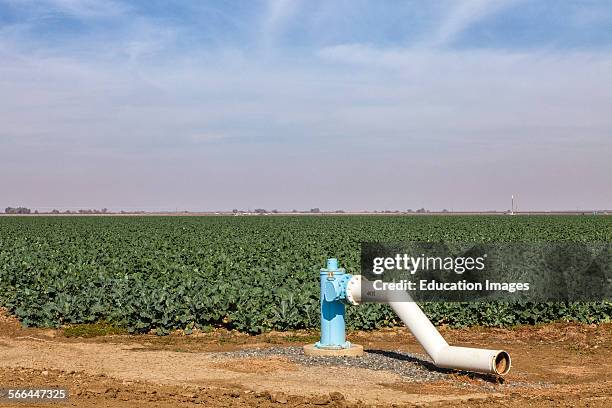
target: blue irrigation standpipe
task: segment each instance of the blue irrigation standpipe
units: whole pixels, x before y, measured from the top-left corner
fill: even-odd
[[[330,257],[327,261],[327,267],[320,270],[320,292],[321,338],[317,343],[304,345],[303,350],[306,355],[315,356],[349,356],[354,357],[363,355],[363,346],[346,342],[345,319],[345,304],[357,305],[361,303],[362,277],[358,275],[353,276],[338,266],[338,260]],[[441,335],[416,303],[408,295],[404,298],[388,298],[387,302],[413,334],[431,358],[435,365],[439,367],[503,375],[507,373],[512,365],[509,354],[502,350],[495,350],[450,346]]]
[[[347,274],[344,268],[338,268],[338,260],[334,258],[327,259],[327,267],[320,270],[320,289],[321,339],[314,346],[319,349],[347,349],[351,348],[351,343],[346,341],[345,318],[345,310],[346,292],[347,284],[353,275]]]

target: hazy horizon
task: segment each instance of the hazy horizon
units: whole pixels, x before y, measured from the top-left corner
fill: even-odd
[[[402,210],[509,210],[511,194],[518,195],[518,210],[612,210],[612,3],[601,0],[587,3],[519,0],[411,1],[388,3],[362,0],[336,1],[171,2],[70,0],[0,0],[0,211],[11,205],[42,209],[188,210],[192,211],[244,209]]]
[[[454,208],[450,206],[435,208],[426,208],[422,207],[414,208],[368,208],[354,209],[317,207],[309,208],[247,207],[221,208],[213,209],[193,208],[129,207],[116,207],[112,208],[102,207],[36,207],[16,206],[7,206],[0,209],[0,215],[9,207],[16,209],[20,207],[28,208],[32,214],[36,211],[47,215],[56,209],[61,214],[117,214],[122,212],[129,213],[135,213],[142,212],[151,214],[168,213],[231,213],[236,210],[240,213],[254,213],[258,210],[266,210],[268,214],[276,212],[281,214],[302,213],[313,213],[312,209],[318,208],[321,213],[336,213],[340,211],[347,213],[412,213],[416,214],[449,212],[450,213],[478,213],[493,212],[500,213],[510,211],[510,206],[506,209],[488,209],[476,210],[467,208]],[[559,213],[588,212],[595,211],[612,213],[612,208],[571,208],[551,210],[547,209],[523,209],[515,207],[515,213],[531,213],[544,212]],[[79,213],[80,209],[85,212]]]

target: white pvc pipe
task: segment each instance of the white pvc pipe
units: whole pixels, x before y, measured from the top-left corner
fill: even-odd
[[[475,348],[448,346],[448,344],[416,303],[412,302],[400,302],[396,301],[388,303],[413,334],[433,361],[437,367],[504,375],[509,371],[511,363],[508,353],[502,350],[479,349]]]
[[[449,346],[445,340],[430,321],[418,305],[410,299],[406,292],[406,301],[399,301],[395,300],[387,302],[416,338],[423,347],[437,367],[504,375],[510,370],[511,362],[509,354],[502,350],[494,350]],[[354,305],[361,302],[361,276],[354,276],[347,286],[347,298],[351,300]],[[398,298],[396,293],[394,299]]]

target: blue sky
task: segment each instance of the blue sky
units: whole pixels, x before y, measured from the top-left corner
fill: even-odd
[[[0,206],[23,205],[40,208],[211,209],[251,208],[398,209],[508,209],[510,194],[518,194],[521,209],[612,208],[612,3],[605,1],[470,0],[462,1],[182,1],[0,0],[0,171],[11,176],[0,178]]]

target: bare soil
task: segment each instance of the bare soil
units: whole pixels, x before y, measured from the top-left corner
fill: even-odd
[[[450,372],[444,380],[422,381],[403,377],[394,372],[353,367],[311,366],[297,363],[282,357],[240,358],[217,353],[253,348],[296,346],[312,342],[317,333],[302,332],[280,333],[252,336],[220,330],[187,336],[177,334],[161,337],[153,335],[116,335],[87,338],[66,337],[63,330],[22,328],[17,320],[0,312],[0,388],[17,387],[63,387],[70,390],[69,401],[58,405],[86,407],[187,407],[204,405],[215,407],[280,406],[295,407],[328,406],[340,407],[383,406],[489,407],[493,406],[576,407],[612,407],[612,324],[591,325],[559,324],[508,329],[473,328],[457,330],[441,328],[442,335],[452,344],[506,349],[512,357],[512,371],[504,379]],[[415,353],[424,352],[405,328],[350,333],[349,339],[369,350],[398,350]],[[6,406],[42,406],[19,403]]]

